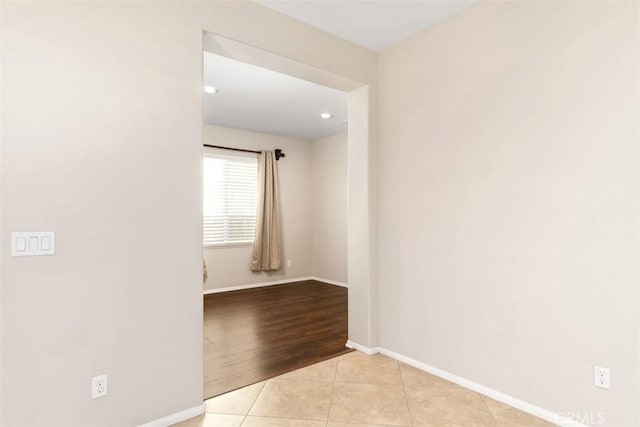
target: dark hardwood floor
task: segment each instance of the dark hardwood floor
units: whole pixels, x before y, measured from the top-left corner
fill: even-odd
[[[305,281],[295,283],[206,295],[204,299],[204,397],[208,398],[288,372],[350,351],[345,346],[347,339],[347,289],[314,281]]]

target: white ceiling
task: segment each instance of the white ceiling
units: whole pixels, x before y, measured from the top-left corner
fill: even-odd
[[[327,0],[254,0],[257,2],[279,12],[374,51],[379,51],[398,42],[423,29],[441,21],[480,0],[354,0],[331,1]]]
[[[213,94],[204,93],[204,119],[206,123],[307,139],[316,139],[347,130],[347,94],[340,91],[208,52],[204,52],[204,85],[217,87],[220,92]],[[447,18],[479,0],[254,0],[265,6],[374,51],[379,51]],[[329,112],[334,116],[327,120],[319,118],[322,112]]]
[[[208,52],[204,52],[204,85],[216,87],[220,92],[213,94],[204,93],[204,119],[205,123],[313,140],[347,130],[347,94],[340,91]],[[327,112],[334,116],[330,119],[322,119],[319,114]]]

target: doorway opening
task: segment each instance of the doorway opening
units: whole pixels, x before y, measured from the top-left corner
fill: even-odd
[[[344,86],[335,75],[332,87],[302,78],[302,68],[271,61],[268,65],[252,48],[206,33],[204,50],[203,159],[203,256],[207,274],[204,283],[204,397],[209,398],[347,352],[348,328],[349,231],[348,132],[347,92],[335,88]],[[251,263],[256,222],[257,152],[279,150],[280,158],[277,162],[282,246],[281,267],[268,272],[252,272]]]

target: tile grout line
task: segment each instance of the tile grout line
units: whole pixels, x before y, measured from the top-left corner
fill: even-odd
[[[289,417],[285,417],[270,415],[252,415],[252,418],[262,419],[279,420],[285,419],[288,420],[299,421],[303,421],[322,422],[322,420],[320,419],[311,418]],[[403,426],[397,426],[400,427],[405,427]],[[248,414],[247,417],[249,416]]]
[[[265,380],[260,390],[256,395],[251,405],[247,411],[245,415],[241,424],[241,427],[245,422],[251,410],[255,404],[255,403],[261,394],[265,387],[268,380]]]
[[[407,405],[407,409],[409,414],[411,427],[412,426],[414,425],[412,412],[409,404],[403,376],[402,377],[402,372],[401,368],[400,363],[399,361],[396,361],[402,385],[403,394]]]
[[[328,426],[331,407],[333,400],[333,398],[337,376],[338,366],[342,357],[343,356],[339,356],[337,357],[336,358],[336,366],[334,372],[334,377],[332,383],[332,387],[331,392],[330,399],[327,412],[327,418],[325,423],[325,427]]]
[[[496,422],[497,424],[497,420],[493,412],[489,407],[486,402],[484,396],[480,395],[479,397],[483,404],[486,409],[487,409],[491,416],[495,423]]]
[[[400,362],[392,358],[384,356],[385,359],[389,359],[396,363],[397,372],[400,377],[401,381],[401,387],[405,396],[405,402],[407,402],[407,410],[410,418],[410,422],[411,426],[402,425],[397,427],[409,427],[413,426],[413,422],[411,412],[409,408],[408,401],[404,387],[404,384],[399,366]],[[359,385],[391,387],[398,386],[396,383],[383,383],[361,382],[352,382],[348,381],[346,382],[341,382],[341,384],[355,385]],[[367,423],[367,425],[385,427],[387,427],[387,424]],[[337,382],[337,376],[338,364],[336,367],[336,375],[334,381],[334,386]],[[362,354],[366,357],[364,358],[369,358],[373,356],[373,355]],[[346,355],[342,355],[337,357],[340,359]],[[350,424],[354,421],[350,421],[346,424]],[[338,363],[340,362],[338,359]],[[332,395],[333,398],[333,392]]]
[[[405,384],[404,380],[402,367],[403,363],[392,358],[388,358],[395,361],[397,372],[400,377],[402,389],[410,420],[410,426],[415,426],[418,420],[414,418],[408,399],[408,394],[405,388],[410,385]],[[329,422],[330,411],[332,407],[335,390],[335,386],[337,383],[337,374],[341,360],[345,355],[335,357],[334,377],[333,375],[331,390],[327,413],[323,427],[329,427]],[[266,383],[271,380],[265,380],[258,391],[245,415],[243,416],[239,427],[245,426],[251,411],[266,386]],[[487,403],[490,398],[479,394],[471,390],[472,394],[478,395],[483,404],[483,406],[491,416],[493,423],[499,422],[496,415]],[[298,379],[282,380],[279,378],[287,374],[283,374],[271,379],[275,380],[297,382],[297,381],[312,382],[309,380]],[[291,417],[292,420],[322,422],[321,419]],[[281,416],[263,416],[258,415],[255,417],[276,420],[282,420]],[[346,384],[372,385],[380,385],[385,386],[386,384],[380,384],[367,382],[357,383],[343,383]],[[372,427],[376,426],[385,427],[376,423],[372,423]],[[313,383],[321,383],[325,381],[314,380]],[[308,368],[313,365],[301,368],[302,369]],[[394,384],[388,384],[390,387]],[[207,413],[205,410],[205,417]]]

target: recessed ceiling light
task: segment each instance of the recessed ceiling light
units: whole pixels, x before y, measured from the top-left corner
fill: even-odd
[[[332,114],[328,113],[322,113],[321,112],[320,117],[324,119],[328,119],[332,117]]]
[[[205,86],[204,89],[205,92],[211,94],[217,93],[218,91],[218,89],[212,86]]]

